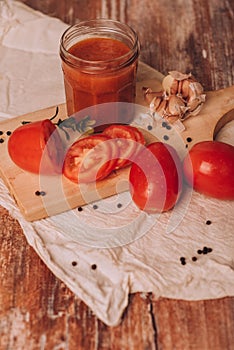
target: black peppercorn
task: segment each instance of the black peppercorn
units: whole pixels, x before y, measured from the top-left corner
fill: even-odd
[[[206,223],[206,225],[211,225],[212,222],[209,220],[207,220]]]
[[[36,196],[45,196],[46,194],[46,192],[45,191],[41,191],[37,190],[35,193]]]
[[[186,264],[186,260],[185,257],[180,257],[181,264],[184,265]]]

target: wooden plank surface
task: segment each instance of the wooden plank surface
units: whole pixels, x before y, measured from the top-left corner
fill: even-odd
[[[199,350],[203,349],[216,350],[232,350],[234,342],[234,298],[223,298],[218,300],[190,301],[163,299],[155,300],[153,295],[137,293],[129,296],[129,305],[119,326],[109,328],[96,318],[88,307],[82,302],[60,281],[50,272],[27,243],[18,223],[8,215],[7,211],[1,208],[0,226],[1,268],[0,297],[1,312],[0,323],[0,349],[23,350],[60,349],[79,350],[94,349],[107,350],[113,349],[120,350],[150,349],[181,350]]]
[[[234,84],[234,71],[233,67],[234,51],[234,2],[230,0],[187,0],[185,8],[185,2],[180,0],[146,0],[142,1],[136,0],[59,0],[20,0],[23,2],[47,14],[61,18],[66,23],[73,24],[80,20],[100,17],[116,19],[127,23],[133,27],[138,34],[141,44],[141,60],[165,75],[171,70],[175,69],[184,72],[192,71],[199,81],[203,82],[206,91],[220,89]]]
[[[216,300],[209,300],[192,302],[163,299],[155,300],[153,295],[134,294],[129,297],[129,305],[119,326],[111,328],[106,326],[95,317],[87,306],[78,299],[49,271],[26,241],[18,222],[12,218],[2,206],[0,212],[0,350],[7,350],[48,350],[55,349],[84,350],[88,349],[123,350],[148,349],[167,350],[232,350],[234,342],[234,297],[229,297]],[[186,2],[186,9],[183,1],[160,0],[156,2],[149,0],[140,2],[135,0],[125,1],[115,0],[111,1],[91,0],[84,1],[26,0],[25,2],[40,10],[55,16],[59,16],[72,24],[78,18],[106,16],[123,20],[133,25],[139,31],[142,44],[142,56],[145,61],[164,74],[175,68],[184,72],[192,71],[199,81],[203,82],[206,90],[217,90],[234,84],[233,56],[234,5],[232,0],[223,1],[215,0],[208,1],[198,0],[190,0]]]

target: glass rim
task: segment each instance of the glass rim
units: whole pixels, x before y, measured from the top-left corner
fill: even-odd
[[[82,21],[73,25],[69,26],[63,33],[60,40],[60,56],[68,63],[75,66],[76,64],[83,67],[90,67],[98,69],[99,66],[104,64],[111,65],[111,63],[115,64],[116,69],[116,63],[120,62],[118,67],[127,65],[136,59],[139,55],[140,48],[138,36],[133,28],[127,24],[116,20],[99,18],[101,19],[94,19]],[[82,30],[82,28],[86,30],[87,37],[95,37],[107,37],[111,38],[111,36],[104,35],[110,28],[114,33],[116,29],[118,29],[117,33],[121,34],[128,38],[132,40],[132,47],[129,47],[129,52],[116,58],[107,60],[86,60],[78,57],[72,54],[68,51],[70,47],[67,49],[64,44],[65,40],[70,38],[74,34],[73,30],[80,29]],[[103,33],[99,34],[100,35],[87,31],[95,29],[103,30]],[[129,35],[125,32],[120,32],[121,29],[120,26],[125,28],[129,30],[131,35]],[[116,26],[112,28],[111,27],[105,26],[105,24],[113,24]],[[102,25],[103,26],[95,26],[94,23]]]

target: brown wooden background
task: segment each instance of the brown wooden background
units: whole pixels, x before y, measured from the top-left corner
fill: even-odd
[[[152,350],[234,350],[234,298],[193,302],[170,300],[165,299],[155,300],[153,295],[134,294],[129,297],[130,303],[119,326],[111,328],[106,326],[93,315],[89,308],[69,291],[64,284],[51,273],[28,244],[18,223],[10,216],[6,210],[0,207],[0,350],[50,350],[54,349],[83,350]],[[234,84],[234,0],[110,0],[28,0],[23,2],[49,15],[59,17],[66,22],[71,24],[83,19],[101,17],[117,19],[130,24],[138,33],[142,46],[141,59],[164,74],[174,69],[184,72],[191,71],[204,86],[206,90],[220,89]]]
[[[228,0],[143,0],[23,0],[23,2],[47,14],[61,18],[66,23],[73,24],[80,20],[102,17],[116,19],[127,23],[133,27],[138,34],[141,44],[141,56],[142,60],[164,74],[174,69],[184,72],[192,72],[203,84],[206,90],[222,88],[234,84],[234,1]]]

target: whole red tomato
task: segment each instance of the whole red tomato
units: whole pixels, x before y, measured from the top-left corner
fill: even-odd
[[[14,130],[8,141],[8,152],[13,162],[21,168],[32,173],[51,174],[61,173],[63,157],[63,145],[56,127],[49,119],[29,123],[21,126]]]
[[[183,165],[184,176],[189,185],[194,187],[192,188],[197,191],[211,197],[226,200],[234,200],[234,146],[218,141],[204,141],[198,143],[193,146],[184,160]]]
[[[130,186],[130,192],[135,203],[140,209],[149,213],[153,213],[167,211],[173,207],[179,199],[182,188],[182,164],[174,148],[161,142],[154,142],[146,147],[139,153],[131,167],[129,176]]]

